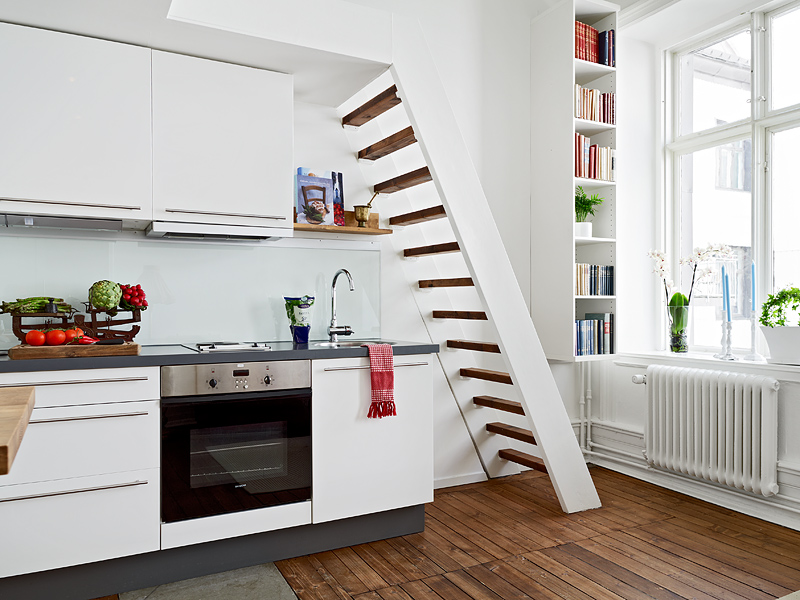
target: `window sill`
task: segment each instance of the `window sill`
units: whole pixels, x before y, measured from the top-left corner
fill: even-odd
[[[613,362],[615,366],[632,367],[646,369],[649,364],[663,364],[693,368],[711,369],[754,374],[773,375],[778,378],[795,380],[800,382],[800,366],[776,364],[770,364],[766,362],[755,362],[742,360],[743,354],[734,354],[739,359],[734,361],[721,360],[713,357],[713,352],[691,352],[683,354],[678,354],[667,351],[655,351],[651,352],[620,353]]]

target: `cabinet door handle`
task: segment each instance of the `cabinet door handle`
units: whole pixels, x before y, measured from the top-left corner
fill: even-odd
[[[356,370],[370,370],[369,364],[364,366],[357,366],[327,367],[322,370],[324,371],[333,371]],[[395,364],[394,368],[402,367],[419,366],[426,366],[430,363],[426,362],[416,362],[414,363],[405,363]]]
[[[25,203],[54,205],[65,206],[72,206],[94,208],[118,209],[135,211],[142,210],[141,206],[120,205],[97,203],[74,202],[64,201],[44,200],[13,198],[1,198],[2,201]]]
[[[276,220],[286,220],[285,216],[262,215],[258,214],[238,213],[217,212],[209,211],[203,211],[172,208],[166,208],[165,211],[172,213],[197,214],[201,215],[218,216],[253,218],[269,219]]]
[[[146,416],[149,414],[146,410],[141,412],[133,412],[112,414],[92,415],[69,417],[65,417],[42,419],[30,420],[28,424],[34,424],[49,423],[88,420],[115,418],[141,416]]]
[[[76,380],[64,381],[36,382],[22,383],[0,384],[0,388],[7,387],[20,387],[60,385],[83,384],[108,383],[143,381],[148,381],[150,377],[144,376],[138,377],[109,378],[99,379]]]
[[[82,488],[62,491],[27,495],[0,499],[0,503],[34,499],[50,497],[73,494],[113,489],[145,485],[150,482],[146,480],[137,480],[139,481],[86,488]]]

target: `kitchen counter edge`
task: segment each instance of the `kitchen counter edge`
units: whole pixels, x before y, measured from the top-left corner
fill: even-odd
[[[259,351],[206,353],[201,354],[178,345],[144,346],[139,356],[81,357],[50,359],[12,360],[5,356],[0,359],[0,373],[32,372],[109,368],[116,368],[236,362],[245,362],[366,357],[368,353],[366,347],[338,348],[322,348],[294,346],[290,343],[277,342],[273,350]],[[394,356],[437,353],[441,350],[437,344],[392,341]],[[371,343],[378,343],[378,340],[367,340]]]

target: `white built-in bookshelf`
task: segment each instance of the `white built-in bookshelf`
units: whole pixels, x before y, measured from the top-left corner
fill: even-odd
[[[531,247],[532,281],[531,300],[534,323],[548,359],[569,362],[585,362],[610,358],[612,354],[576,356],[576,320],[584,320],[586,314],[613,314],[616,326],[616,285],[612,294],[577,294],[581,264],[616,267],[616,182],[596,178],[576,177],[576,133],[591,139],[590,144],[616,150],[616,125],[609,121],[609,110],[601,111],[601,119],[581,118],[585,105],[576,107],[576,84],[587,90],[598,90],[593,97],[616,93],[616,67],[576,58],[576,20],[599,31],[616,30],[618,6],[603,0],[573,0],[558,4],[535,19],[531,26],[532,104],[532,166],[532,240]],[[588,195],[598,194],[605,199],[591,219],[593,223],[593,237],[577,237],[574,233],[574,189],[580,185]]]

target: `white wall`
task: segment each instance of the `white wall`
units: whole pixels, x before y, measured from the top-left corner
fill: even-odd
[[[529,216],[530,212],[529,151],[530,95],[529,61],[530,20],[542,3],[535,0],[504,0],[501,4],[488,0],[349,0],[356,3],[418,18],[424,30],[430,49],[479,176],[526,300],[530,304]]]

